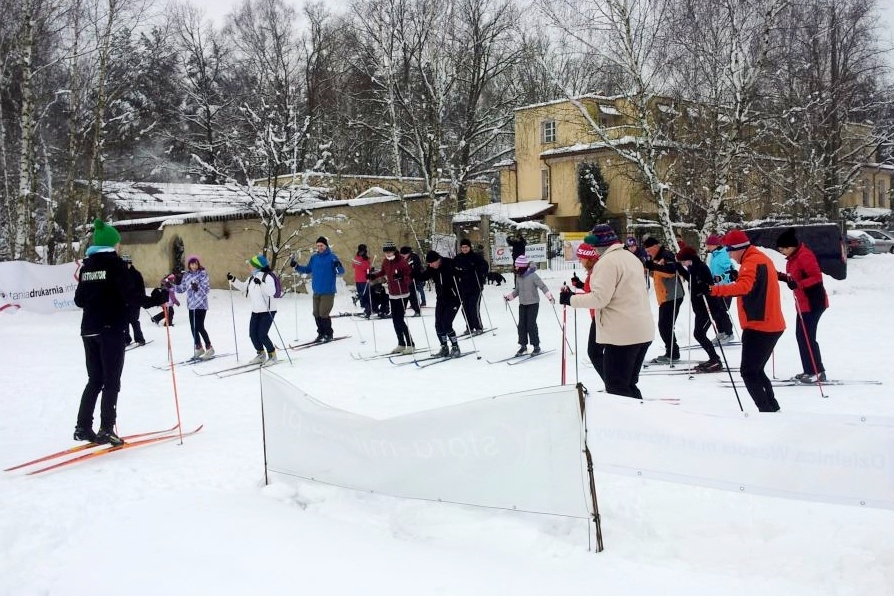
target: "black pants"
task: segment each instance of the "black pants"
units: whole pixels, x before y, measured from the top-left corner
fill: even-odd
[[[366,282],[357,282],[355,285],[357,296],[358,296],[359,304],[367,316],[371,315],[371,310],[369,288],[369,284]]]
[[[448,340],[452,343],[456,343],[456,335],[453,329],[453,322],[460,307],[459,303],[454,301],[446,301],[440,299],[436,301],[435,312],[435,330],[441,344],[446,344]]]
[[[819,321],[825,309],[806,312],[800,313],[799,319],[796,330],[796,338],[799,350],[803,373],[814,375],[820,372],[826,372],[822,360],[819,346],[816,340],[816,335]]]
[[[409,329],[405,320],[405,303],[403,298],[390,299],[392,323],[400,346],[413,346],[414,344],[410,335]]]
[[[603,357],[603,371],[602,375],[607,393],[629,397],[642,400],[642,395],[637,386],[640,371],[651,341],[642,344],[620,345],[604,344]]]
[[[467,326],[470,332],[484,329],[480,320],[479,308],[481,292],[478,288],[473,290],[464,290],[462,297],[462,305],[465,315]]]
[[[711,313],[714,318],[719,333],[723,333],[733,335],[733,325],[729,313],[732,297],[707,297],[711,308]]]
[[[539,311],[539,304],[519,305],[518,332],[518,342],[520,346],[525,346],[529,343],[535,347],[539,347],[539,333],[536,319]]]
[[[665,351],[664,355],[669,358],[676,359],[680,359],[680,352],[674,331],[674,327],[683,299],[683,298],[672,301],[666,301],[659,306],[658,319],[658,328],[659,334],[665,345]]]
[[[694,315],[693,337],[705,351],[710,361],[719,361],[719,358],[711,340],[708,339],[707,332],[711,327],[711,321],[708,310],[702,297],[692,297],[692,307]]]
[[[275,352],[275,347],[269,336],[269,331],[273,323],[276,311],[269,311],[260,313],[252,312],[250,319],[249,330],[250,339],[255,350],[259,352],[265,350],[269,353]]]
[[[409,288],[409,295],[408,297],[410,308],[416,312],[421,314],[421,307],[419,301],[419,296],[416,290],[415,282],[411,281]]]
[[[141,343],[146,341],[142,332],[141,325],[139,320],[140,316],[140,307],[129,307],[127,312],[128,320],[128,324],[125,328],[125,343],[129,344],[132,340]],[[133,335],[131,338],[130,331],[131,326],[133,330]]]
[[[190,324],[194,347],[199,350],[202,346],[200,339],[204,341],[205,346],[211,348],[211,342],[208,334],[205,328],[204,323],[207,313],[206,309],[189,310]]]
[[[169,324],[173,325],[173,321],[174,315],[175,310],[173,306],[166,306],[168,307],[162,307],[161,311],[155,315],[151,317],[152,322],[157,324],[165,320],[165,308],[167,309],[167,319]]]
[[[605,344],[596,343],[595,320],[591,318],[591,324],[588,337],[587,348],[587,353],[590,360],[601,379],[605,382],[604,363],[604,358]]]
[[[88,381],[82,393],[77,420],[77,425],[86,429],[92,428],[93,418],[97,398],[102,394],[100,409],[100,428],[112,430],[116,422],[116,410],[124,359],[125,338],[124,331],[121,327],[95,335],[82,337]]]
[[[781,408],[776,400],[771,381],[763,371],[782,332],[764,332],[748,329],[744,329],[742,333],[742,356],[740,368],[740,374],[748,391],[759,411],[764,412],[776,412]]]

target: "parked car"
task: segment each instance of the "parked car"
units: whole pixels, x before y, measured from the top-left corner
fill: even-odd
[[[810,225],[779,226],[751,228],[743,230],[748,236],[752,244],[775,250],[778,237],[784,231],[791,227],[795,229],[798,240],[803,242],[815,253],[822,272],[835,279],[842,280],[846,278],[847,268],[846,257],[850,255],[841,232],[841,228],[836,224],[814,224]]]
[[[848,230],[846,234],[847,238],[847,255],[849,258],[855,256],[864,256],[874,252],[873,246],[874,242],[871,236],[859,230]]]
[[[874,242],[873,247],[875,253],[894,253],[894,233],[884,231],[875,229],[865,229],[863,230],[856,230],[864,233],[870,236]]]

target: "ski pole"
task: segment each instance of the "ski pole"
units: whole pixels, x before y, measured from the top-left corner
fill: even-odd
[[[478,284],[479,292],[479,298],[480,302],[484,304],[485,312],[487,316],[488,320],[488,325],[491,329],[493,337],[496,335],[495,329],[490,316],[489,309],[487,305],[487,301],[483,297],[483,288],[480,281],[476,273],[476,280]]]
[[[555,304],[551,304],[551,308],[558,325],[563,332],[563,344],[567,346],[570,353],[574,356],[574,351],[571,346],[564,333],[564,324],[559,318],[556,308]],[[567,286],[563,281],[563,287]]]
[[[168,356],[169,360],[172,382],[177,420],[177,426],[180,439],[180,444],[182,444],[183,433],[181,421],[181,417],[179,403],[179,397],[174,363],[170,330],[170,322],[168,314],[168,307],[165,303],[162,307],[164,316],[167,341]]]
[[[577,309],[574,309],[574,313],[573,317],[574,321],[574,343],[575,349],[579,349],[578,338],[578,328],[577,313]],[[579,360],[576,354],[575,359],[575,378],[576,384],[580,382],[579,379]]]
[[[460,305],[460,309],[468,329],[473,351],[477,352],[477,347],[475,343],[473,330],[471,328],[462,296],[459,290],[457,279],[453,278],[454,287],[459,298]],[[476,359],[481,361],[481,355],[477,354]]]
[[[805,321],[796,297],[795,298],[795,303],[797,315],[800,322],[801,329],[811,362],[814,372],[817,377],[816,383],[820,391],[821,397],[825,398],[829,397],[824,394],[822,383],[813,350],[811,337],[809,336]]]
[[[562,343],[561,373],[561,385],[566,384],[566,352],[565,348],[567,343],[566,333],[567,311],[567,306],[563,304],[563,316],[561,325],[563,342]]]
[[[291,366],[293,362],[289,353],[288,344],[285,343],[283,339],[277,324],[276,324],[273,312],[269,309],[271,298],[268,298],[268,307],[267,312],[269,317],[270,315],[271,322],[280,340],[283,345],[283,349]]]
[[[237,363],[239,358],[238,355],[238,342],[236,328],[234,307],[233,294],[232,290],[233,290],[232,282],[228,279],[228,286],[230,299],[232,324],[234,336],[234,340],[235,352]]]
[[[718,347],[722,358],[723,364],[727,371],[740,411],[744,412],[744,409],[731,371],[721,342],[719,342]],[[708,313],[709,318],[716,335],[719,330],[715,321],[708,302],[707,296],[703,294],[702,298]]]

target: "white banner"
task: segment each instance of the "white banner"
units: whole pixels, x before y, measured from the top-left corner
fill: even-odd
[[[525,254],[531,262],[539,263],[547,261],[547,246],[544,242],[537,244],[528,244],[525,248]],[[513,265],[510,246],[500,246],[498,245],[493,248],[492,261],[492,265]]]
[[[0,312],[9,312],[20,308],[37,312],[46,313],[76,309],[74,302],[74,294],[77,286],[80,261],[58,265],[42,265],[21,261],[0,262]]]
[[[382,420],[373,419],[333,408],[312,398],[273,373],[264,370],[262,378],[268,470],[348,488],[396,496],[584,518],[588,517],[586,473],[581,457],[582,447],[581,424],[577,393],[573,387],[558,387],[513,394]]]
[[[587,397],[588,442],[596,468],[608,472],[741,492],[825,502],[894,509],[894,420],[887,418],[867,419],[804,414],[712,415],[688,412],[679,407],[599,394]]]

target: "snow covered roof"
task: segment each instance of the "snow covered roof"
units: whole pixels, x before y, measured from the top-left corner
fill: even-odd
[[[566,98],[557,99],[545,102],[527,105],[515,108],[516,112],[530,109],[560,104],[568,102],[570,98],[564,97]],[[570,99],[578,100],[589,99],[605,101],[613,101],[626,96],[621,95],[609,96],[604,96],[596,94],[584,94]]]
[[[577,153],[582,153],[615,146],[631,145],[637,142],[638,138],[633,136],[628,135],[607,142],[601,141],[590,143],[577,143],[569,146],[559,147],[544,151],[540,153],[540,158],[558,156]],[[653,146],[660,147],[672,148],[679,146],[672,143],[666,142],[653,142]]]
[[[494,203],[458,212],[453,216],[452,223],[463,223],[479,221],[483,216],[487,216],[494,220],[518,220],[527,219],[542,215],[556,207],[548,201],[542,200],[531,200],[514,203]]]
[[[251,200],[243,186],[233,184],[219,185],[134,182],[112,182],[103,182],[103,195],[113,202],[117,212],[173,214],[225,209],[245,209]],[[326,196],[329,188],[299,187],[291,190],[293,194],[292,203],[297,199],[293,197],[296,192],[302,195],[296,200],[315,202],[322,200]]]

